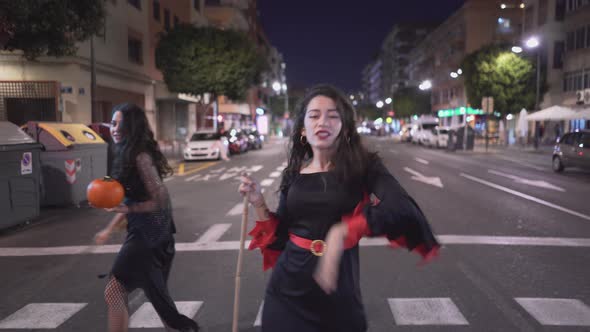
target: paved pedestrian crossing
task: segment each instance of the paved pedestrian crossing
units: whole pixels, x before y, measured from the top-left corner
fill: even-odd
[[[460,309],[451,298],[441,297],[433,298],[389,298],[383,301],[383,305],[389,307],[395,325],[402,330],[404,326],[464,326],[473,324],[464,317],[478,317],[466,308]],[[569,327],[590,327],[590,306],[578,299],[552,298],[525,298],[519,297],[514,299],[514,306],[519,306],[538,322],[539,326],[558,326],[562,329]],[[89,303],[30,303],[0,321],[0,329],[56,329],[70,319],[74,319],[76,315],[87,307]],[[147,301],[131,314],[129,327],[138,329],[147,328],[163,328],[162,323],[151,304]],[[175,303],[180,312],[189,317],[195,317],[204,305],[204,301],[179,301]],[[252,326],[257,327],[261,325],[261,318],[264,304],[262,300],[255,317],[252,317]]]

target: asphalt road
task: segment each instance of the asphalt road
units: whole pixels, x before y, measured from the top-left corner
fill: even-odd
[[[363,241],[361,251],[361,281],[365,306],[371,332],[384,331],[590,331],[590,215],[590,173],[573,169],[561,174],[552,173],[549,155],[510,150],[481,153],[448,152],[393,142],[390,138],[367,138],[368,146],[379,151],[389,169],[423,209],[443,245],[440,257],[432,263],[420,267],[418,255],[386,247],[380,240]],[[90,246],[94,234],[109,221],[109,213],[84,207],[44,210],[41,218],[33,224],[0,234],[0,330],[106,331],[106,309],[103,299],[104,280],[96,276],[108,272],[125,234],[119,232],[105,247]],[[205,331],[231,331],[235,267],[239,244],[242,198],[237,194],[238,176],[241,171],[251,172],[264,186],[269,206],[276,206],[276,191],[286,158],[286,141],[272,140],[261,150],[234,157],[230,162],[195,162],[184,164],[180,173],[165,182],[172,196],[177,229],[177,252],[169,283],[173,297],[184,311],[195,316]],[[242,279],[240,331],[258,331],[257,321],[269,273],[263,273],[259,252],[246,252]],[[140,291],[130,295],[132,330],[163,331]],[[251,210],[251,226],[255,217]]]

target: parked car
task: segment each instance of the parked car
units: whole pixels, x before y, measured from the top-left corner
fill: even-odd
[[[555,172],[562,172],[567,167],[577,167],[590,170],[590,130],[582,130],[582,131],[566,133],[560,138],[559,138],[554,147],[552,158],[552,167]]]
[[[412,123],[412,127],[410,135],[411,135],[412,139],[411,138],[412,143],[416,143],[426,145],[430,141],[432,134],[431,130],[437,126],[439,122],[438,118],[426,115],[422,115],[419,119]]]
[[[256,130],[244,130],[244,134],[248,137],[248,148],[252,150],[255,150],[262,149],[263,145],[263,141],[264,139],[262,135]]]
[[[225,136],[228,140],[230,154],[237,154],[244,153],[248,151],[248,138],[242,130],[232,129],[226,132]]]
[[[430,147],[442,148],[446,148],[448,144],[449,133],[449,129],[445,127],[441,127],[437,126],[431,130],[431,134],[426,142],[426,145]]]
[[[222,155],[221,149],[224,149],[225,154],[227,155],[228,147],[228,142],[226,137],[216,132],[198,132],[193,134],[188,141],[183,153],[184,161],[197,160],[205,160],[210,159],[219,160]]]

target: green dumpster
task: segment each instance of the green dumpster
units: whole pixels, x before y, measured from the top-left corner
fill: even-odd
[[[40,194],[39,196],[41,166],[39,157],[42,146],[36,142],[13,123],[7,122],[0,122],[0,216],[0,230],[32,219],[39,215],[40,205]]]

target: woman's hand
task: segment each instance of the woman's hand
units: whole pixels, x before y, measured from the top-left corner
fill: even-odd
[[[129,207],[126,205],[124,204],[122,204],[113,208],[105,208],[105,210],[109,212],[124,213],[129,213]]]
[[[338,223],[331,227],[326,237],[326,249],[323,256],[320,257],[313,276],[318,285],[328,294],[334,292],[337,288],[339,270],[341,257],[343,252],[344,240],[347,234],[347,225],[343,223]]]
[[[249,202],[255,207],[261,206],[264,202],[264,198],[261,192],[260,186],[255,180],[245,173],[241,175],[241,182],[239,186],[238,191],[242,196],[244,196],[249,193]]]
[[[99,232],[95,235],[94,240],[97,245],[102,245],[107,242],[107,241],[109,238],[111,233],[109,229],[103,229],[103,230]]]

